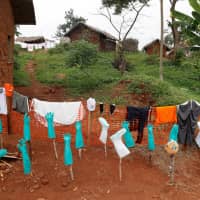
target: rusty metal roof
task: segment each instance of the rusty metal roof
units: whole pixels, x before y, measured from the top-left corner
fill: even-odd
[[[10,0],[12,6],[14,18],[14,21],[16,25],[34,25],[36,24],[35,13],[34,9],[33,0]]]
[[[37,44],[44,43],[45,42],[45,38],[42,36],[35,36],[33,37],[18,37],[16,40],[16,42],[21,42],[29,44]]]
[[[116,38],[112,35],[111,34],[101,30],[95,27],[93,27],[84,23],[81,23],[81,22],[77,24],[68,31],[65,35],[65,36],[69,36],[71,32],[79,26],[81,25],[87,27],[89,29],[93,30],[93,31],[105,36],[107,38],[111,40],[117,41],[116,40],[118,39]]]

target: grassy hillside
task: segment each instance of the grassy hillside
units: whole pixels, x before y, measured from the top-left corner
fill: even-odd
[[[114,54],[112,53],[98,53],[98,58],[96,62],[90,66],[82,68],[78,65],[74,67],[70,66],[68,63],[69,50],[56,49],[49,52],[40,51],[32,55],[32,59],[37,63],[36,76],[39,81],[45,84],[52,85],[57,85],[65,87],[69,96],[75,98],[84,97],[86,98],[92,95],[96,97],[97,100],[121,104],[133,103],[135,99],[145,97],[147,103],[149,103],[156,105],[164,105],[181,103],[189,99],[195,99],[200,102],[200,71],[199,67],[200,59],[196,56],[189,58],[184,58],[178,63],[172,63],[167,60],[164,63],[164,82],[159,82],[159,61],[157,57],[153,56],[148,56],[143,53],[129,53],[126,55],[129,63],[128,66],[128,70],[122,76],[112,65]]]

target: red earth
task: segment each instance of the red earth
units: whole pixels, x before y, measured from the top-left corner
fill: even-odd
[[[69,199],[76,200],[94,200],[98,199],[113,200],[140,200],[138,199],[147,200],[153,199],[166,200],[170,199],[177,200],[195,200],[200,199],[200,157],[199,150],[194,147],[192,147],[184,151],[180,150],[176,156],[175,163],[175,186],[168,185],[169,180],[168,169],[170,161],[169,157],[162,146],[157,146],[152,158],[151,164],[148,159],[148,152],[145,146],[139,146],[131,150],[131,154],[127,157],[123,159],[122,166],[122,182],[119,181],[118,168],[119,160],[116,153],[113,148],[108,149],[108,157],[104,158],[104,152],[103,148],[86,147],[83,151],[83,155],[80,161],[77,151],[72,146],[74,163],[73,166],[75,180],[71,182],[68,167],[64,166],[63,159],[63,143],[57,144],[59,158],[56,162],[54,155],[52,141],[32,141],[33,156],[32,159],[32,175],[23,175],[22,160],[15,161],[7,160],[12,166],[11,168],[3,166],[0,167],[1,174],[0,189],[0,200],[63,200]],[[19,136],[15,135],[4,136],[5,146],[10,152],[17,152],[16,146]]]

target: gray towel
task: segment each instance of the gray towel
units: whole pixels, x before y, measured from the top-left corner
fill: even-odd
[[[13,95],[12,108],[18,112],[23,113],[28,113],[29,109],[28,104],[28,97],[20,94],[14,91]]]

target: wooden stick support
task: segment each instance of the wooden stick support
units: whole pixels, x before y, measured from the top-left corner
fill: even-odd
[[[175,157],[176,156],[172,155],[170,157],[170,185],[174,185],[175,183],[174,178],[175,164]]]
[[[55,156],[56,160],[58,160],[58,155],[56,146],[56,142],[54,138],[53,140],[53,144]]]
[[[1,162],[11,168],[12,166],[12,165],[5,161],[1,160]]]
[[[78,150],[79,158],[81,161],[82,155],[82,149],[80,148]]]
[[[105,144],[104,146],[105,158],[107,158],[107,145]]]
[[[120,157],[119,164],[119,178],[121,182],[122,180],[122,159]]]
[[[31,141],[29,141],[27,142],[28,148],[28,150],[31,161],[32,161],[32,150]]]
[[[150,165],[152,162],[152,153],[153,152],[149,151],[149,161]]]
[[[92,122],[91,124],[92,118],[92,113],[93,112],[89,111],[88,120],[88,130],[87,141],[88,147],[90,143],[90,141],[91,127]]]
[[[74,179],[74,175],[72,166],[71,164],[69,168],[71,180],[73,181]]]

